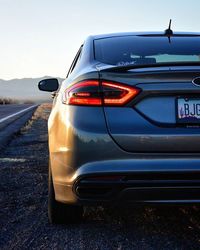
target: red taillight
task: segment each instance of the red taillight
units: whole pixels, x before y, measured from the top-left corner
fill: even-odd
[[[126,85],[123,85],[118,83],[106,82],[102,82],[104,97],[104,105],[107,106],[120,106],[124,105],[134,98],[140,91],[138,88],[131,87]]]
[[[97,80],[85,80],[87,81],[80,82],[67,89],[65,92],[63,103],[64,102],[65,104],[74,105],[100,106],[104,105],[105,106],[122,106],[124,105],[134,98],[140,91],[140,89],[119,83],[107,81],[104,81],[100,84],[101,83]]]
[[[71,105],[75,105],[100,106],[102,105],[102,99],[100,95],[99,88],[99,81],[93,80],[88,80],[86,81],[80,82],[74,85],[65,91],[64,102],[65,103]]]

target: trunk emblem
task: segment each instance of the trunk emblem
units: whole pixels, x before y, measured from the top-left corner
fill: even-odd
[[[198,77],[194,79],[193,78],[192,82],[195,86],[199,86],[200,88],[200,77]]]

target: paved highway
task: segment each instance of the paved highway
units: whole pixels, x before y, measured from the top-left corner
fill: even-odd
[[[0,149],[6,146],[11,139],[14,134],[18,132],[23,125],[30,119],[37,106],[38,105],[23,104],[19,105],[13,104],[9,104],[11,105],[0,105]]]
[[[13,117],[23,113],[24,112],[28,111],[30,109],[36,105],[30,104],[32,105],[28,104],[11,104],[9,105],[0,105],[0,123],[1,123]]]

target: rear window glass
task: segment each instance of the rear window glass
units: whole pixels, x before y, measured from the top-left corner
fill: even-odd
[[[94,40],[95,55],[95,59],[100,62],[108,64],[120,66],[132,64],[147,64],[183,62],[200,62],[200,36],[173,36],[169,38],[166,36],[122,36],[118,37],[112,37]]]

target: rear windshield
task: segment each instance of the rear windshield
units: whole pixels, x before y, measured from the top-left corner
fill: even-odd
[[[149,64],[164,63],[191,62],[200,62],[200,36],[174,36],[170,37],[164,36],[132,36],[128,36],[112,37],[94,40],[95,55],[95,59],[100,62],[108,64],[120,66],[132,64]]]

